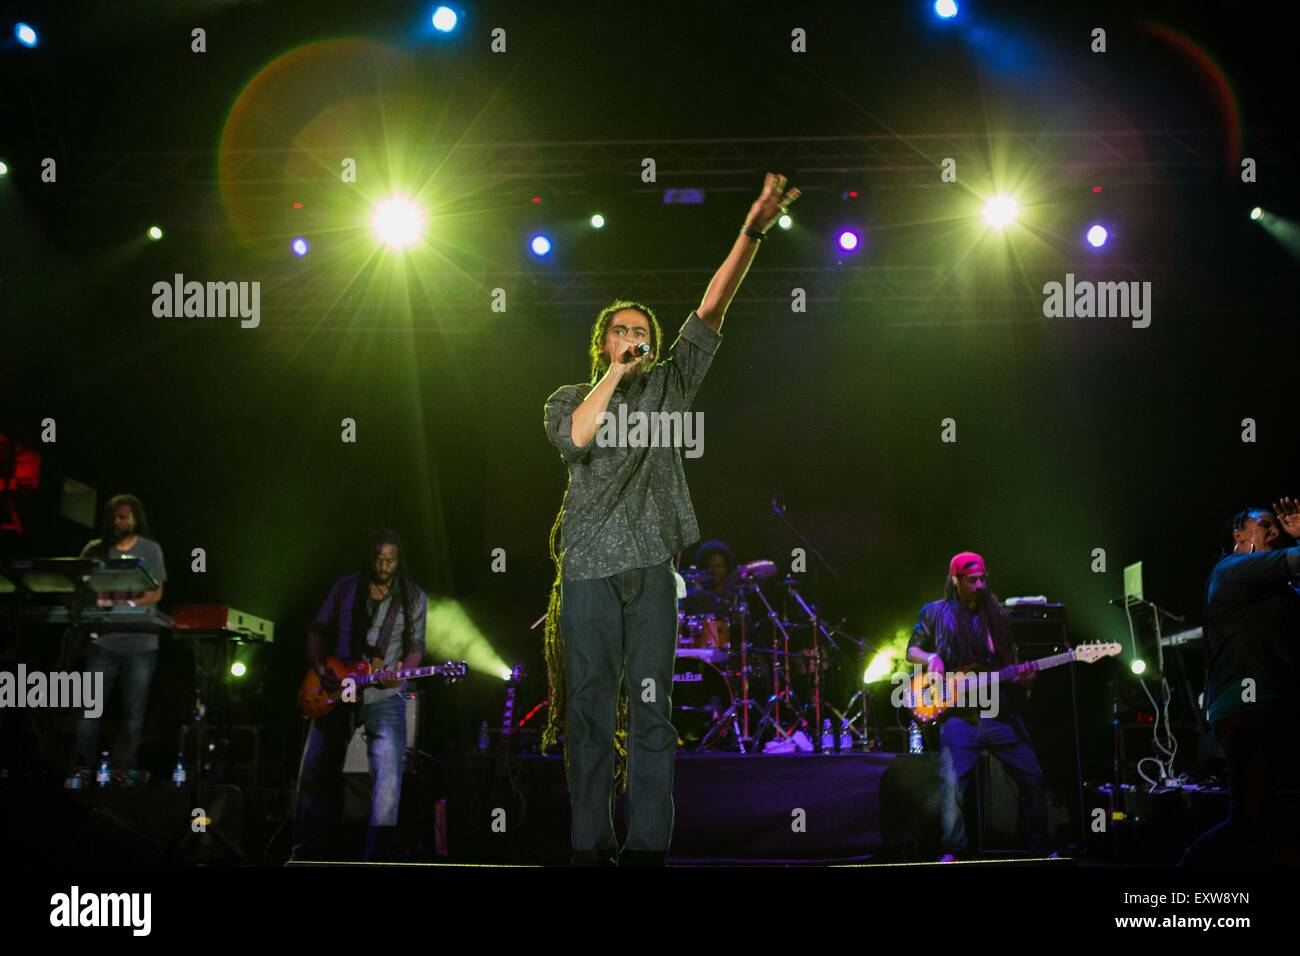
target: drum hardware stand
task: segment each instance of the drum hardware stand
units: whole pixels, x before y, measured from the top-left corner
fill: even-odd
[[[185,736],[194,733],[195,756],[188,780],[191,806],[196,810],[204,806],[202,779],[208,741],[207,702],[214,696],[216,677],[226,671],[229,650],[227,636],[201,637],[196,633],[189,637],[195,663],[195,703],[192,722],[181,727],[181,748],[184,753]],[[214,850],[213,839],[243,863],[250,862],[242,848],[227,836],[216,822],[206,815],[204,829],[195,832],[192,819],[186,821],[184,830],[169,847],[166,855],[182,861],[190,851],[196,850],[200,857],[209,857]]]
[[[706,750],[716,735],[730,724],[740,754],[747,754],[753,741],[749,734],[750,720],[750,710],[757,705],[749,696],[748,634],[747,630],[748,604],[741,599],[734,608],[733,619],[739,619],[739,638],[741,697],[738,703],[734,701],[701,739],[696,750],[701,751]]]
[[[774,629],[772,650],[774,691],[769,700],[754,736],[755,746],[761,740],[764,730],[770,723],[784,740],[792,735],[781,727],[780,702],[784,698],[798,719],[792,724],[792,728],[808,728],[804,707],[794,690],[789,677],[790,637],[786,626],[761,590],[754,590],[766,608]],[[783,641],[784,650],[778,650],[776,646],[778,633]],[[782,689],[782,678],[784,678],[784,689]]]
[[[808,604],[799,592],[792,578],[787,578],[786,583],[787,591],[808,618],[812,625],[813,697],[814,718],[813,725],[818,731],[814,741],[814,752],[821,752],[822,748],[821,734],[822,720],[822,678],[823,664],[819,644],[819,635],[824,634],[832,649],[838,650],[838,646],[831,634],[819,621],[816,607]],[[834,738],[833,749],[838,749],[838,729],[833,729]]]

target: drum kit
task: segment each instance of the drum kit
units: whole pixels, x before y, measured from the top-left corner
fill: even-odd
[[[836,708],[826,697],[824,682],[846,638],[858,660],[865,643],[820,619],[816,608],[801,596],[794,576],[780,578],[777,564],[769,560],[759,560],[739,565],[721,582],[708,571],[692,567],[680,572],[689,587],[679,611],[673,697],[674,721],[682,748],[691,751],[730,750],[741,754],[874,748],[878,741],[865,694],[857,693],[844,709]]]

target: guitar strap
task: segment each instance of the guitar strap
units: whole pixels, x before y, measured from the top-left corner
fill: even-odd
[[[387,609],[380,630],[380,635],[377,644],[367,650],[370,656],[378,657],[382,660],[386,653],[395,624],[399,606],[394,593],[390,590],[389,594],[386,599]]]

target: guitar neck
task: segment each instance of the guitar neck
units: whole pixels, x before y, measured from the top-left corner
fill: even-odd
[[[355,681],[358,686],[362,686],[382,680],[393,679],[405,680],[414,679],[438,675],[444,672],[444,665],[432,665],[423,667],[401,669],[356,676]]]
[[[1032,662],[1037,670],[1044,670],[1070,663],[1076,659],[1073,649],[1062,653],[1042,658]],[[1016,665],[998,670],[999,680],[1009,680],[1016,674]]]

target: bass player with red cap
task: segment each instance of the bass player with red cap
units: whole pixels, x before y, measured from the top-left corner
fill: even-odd
[[[966,849],[967,837],[963,814],[964,797],[980,753],[989,752],[999,760],[1018,784],[1021,810],[1030,851],[1045,851],[1048,843],[1046,801],[1042,771],[1020,716],[1015,713],[1016,694],[995,681],[989,689],[997,695],[996,706],[982,710],[969,706],[948,708],[940,728],[942,861],[952,861]],[[962,552],[951,558],[944,599],[923,606],[909,643],[907,659],[938,675],[1017,667],[1014,683],[1025,685],[1035,677],[1032,664],[1017,664],[1017,650],[1005,610],[989,589],[984,559],[974,552]]]

